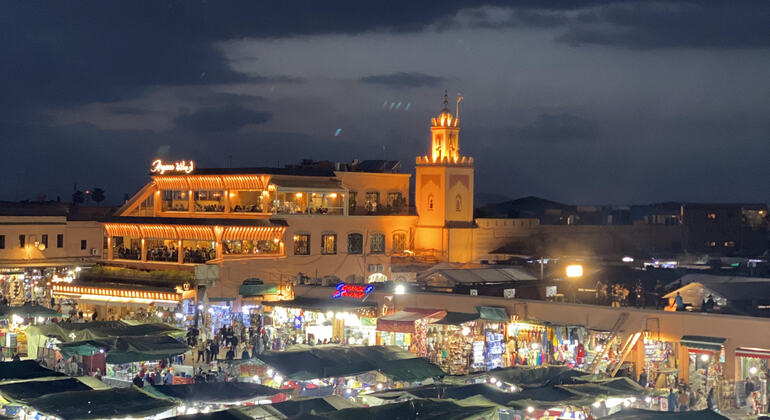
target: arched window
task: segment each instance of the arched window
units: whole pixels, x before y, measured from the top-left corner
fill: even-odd
[[[348,236],[348,254],[359,255],[363,253],[363,235],[359,233],[349,233]]]
[[[433,210],[434,206],[434,200],[433,195],[429,195],[428,200],[428,208],[429,210]]]
[[[392,253],[397,254],[403,253],[406,248],[407,236],[405,232],[394,232],[392,238]]]
[[[460,195],[458,194],[456,197],[456,212],[460,212],[462,207],[462,199]]]

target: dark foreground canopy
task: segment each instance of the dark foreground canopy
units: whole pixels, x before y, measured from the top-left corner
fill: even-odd
[[[308,414],[317,414],[322,415],[346,408],[356,407],[347,400],[338,396],[329,396],[327,397],[306,399],[302,400],[292,400],[266,405],[261,405],[241,408],[242,412],[249,415],[252,418],[291,418],[297,416]]]
[[[463,406],[450,401],[439,401],[427,399],[418,399],[399,403],[387,404],[375,407],[355,408],[345,409],[333,412],[323,413],[322,417],[333,420],[357,420],[361,419],[374,420],[409,419],[432,420],[461,420],[485,418],[489,419],[499,417],[498,408],[494,406]]]
[[[476,396],[482,396],[487,400],[495,403],[504,406],[514,399],[514,393],[503,391],[499,387],[486,383],[477,383],[479,384],[461,385],[435,384],[419,387],[400,390],[390,390],[372,394],[374,397],[384,399],[394,399],[402,397],[405,394],[422,399],[428,398],[462,400]]]
[[[728,418],[710,410],[691,411],[681,412],[672,412],[656,411],[640,409],[625,409],[606,418],[608,419],[619,420],[654,420],[658,419],[667,420],[728,420]]]
[[[513,367],[497,369],[481,373],[461,376],[452,376],[444,378],[444,382],[459,383],[473,382],[479,378],[489,377],[493,377],[504,382],[516,385],[521,388],[534,388],[546,386],[559,385],[573,382],[573,378],[577,378],[586,374],[584,372],[578,371],[565,366],[529,367],[523,366],[517,366]]]
[[[280,390],[258,384],[238,382],[214,382],[212,383],[202,383],[156,386],[155,390],[161,394],[170,398],[177,399],[187,403],[201,402],[206,403],[234,403],[254,400],[261,397],[267,397],[272,396],[281,392]]]
[[[440,377],[445,374],[439,367],[422,358],[416,357],[412,354],[395,347],[387,346],[320,346],[279,352],[267,352],[256,357],[266,364],[274,368],[288,379],[297,380],[306,380],[322,378],[352,376],[374,371],[378,371],[395,381],[418,381],[430,378]]]
[[[7,400],[12,401],[25,402],[32,399],[41,397],[45,395],[71,391],[84,391],[91,390],[91,388],[75,378],[68,378],[64,379],[59,379],[18,382],[0,385],[0,394]]]
[[[29,407],[45,415],[58,417],[67,420],[127,417],[145,417],[155,415],[174,407],[176,403],[166,400],[153,398],[142,392],[132,388],[120,388],[104,390],[76,391],[56,393],[33,399],[28,402]]]
[[[183,331],[174,327],[160,323],[154,323],[131,325],[122,321],[94,321],[96,322],[82,323],[65,322],[36,326],[30,326],[28,329],[28,335],[42,335],[48,337],[54,337],[63,342],[89,340],[110,337],[129,337],[159,335],[170,335],[183,333]]]
[[[113,337],[57,344],[66,357],[74,355],[91,355],[103,351],[106,355],[106,362],[112,364],[120,364],[134,362],[159,360],[165,358],[169,358],[187,352],[190,348],[184,343],[165,335],[155,335],[151,336]]]
[[[4,305],[0,306],[0,319],[9,319],[13,314],[23,318],[32,318],[41,317],[45,318],[62,317],[62,314],[57,311],[35,304],[27,304],[20,306],[10,306]]]
[[[0,381],[21,380],[32,379],[46,377],[62,377],[67,375],[43,367],[38,364],[38,362],[31,360],[27,360],[23,361],[0,362]]]
[[[253,417],[243,414],[239,409],[230,409],[208,413],[202,413],[186,415],[181,415],[168,418],[170,420],[172,419],[177,420],[252,420]]]

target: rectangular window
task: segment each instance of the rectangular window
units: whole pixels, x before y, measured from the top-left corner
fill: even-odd
[[[393,234],[392,249],[395,254],[403,253],[406,248],[406,240],[407,236],[405,232],[397,232]]]
[[[24,248],[26,243],[26,237],[24,234],[20,234],[19,237],[19,246],[20,248]]]
[[[366,201],[365,206],[366,204],[366,209],[370,211],[376,211],[378,207],[379,203],[379,196],[380,196],[379,192],[366,192],[366,196],[365,197]]]
[[[352,233],[348,235],[348,254],[359,255],[363,253],[363,235],[359,233]]]
[[[48,235],[46,234],[42,234],[41,244],[42,243],[47,249],[48,245]]]
[[[349,207],[351,208],[355,208],[357,205],[357,192],[355,191],[350,191],[349,194]]]
[[[162,192],[161,211],[189,211],[189,196],[187,191],[175,190],[163,190]]]
[[[0,249],[5,249],[5,235],[0,235]]]
[[[57,248],[63,248],[63,234],[57,234]]]
[[[87,249],[87,240],[81,240],[80,245],[81,243],[80,249],[83,250]]]
[[[369,239],[370,241],[370,254],[381,254],[385,253],[385,234],[371,234]]]
[[[335,255],[337,252],[337,234],[323,234],[321,238],[322,238],[322,246],[321,253],[324,255]]]
[[[194,196],[195,212],[224,212],[224,192],[220,190],[199,190],[194,192]]]
[[[402,192],[396,192],[394,193],[388,193],[388,196],[387,201],[388,199],[387,205],[392,208],[397,208],[405,206],[405,202],[401,193]]]
[[[294,255],[310,255],[310,234],[298,234],[294,236]]]

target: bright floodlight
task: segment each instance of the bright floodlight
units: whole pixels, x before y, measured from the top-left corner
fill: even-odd
[[[395,286],[394,293],[398,295],[402,295],[406,293],[406,287],[402,284],[398,284]]]
[[[634,259],[632,257],[626,256],[622,258],[622,262],[629,263],[634,262]]]
[[[566,268],[566,276],[569,278],[575,278],[582,277],[583,275],[583,266],[578,264],[573,264],[575,265],[568,265]]]

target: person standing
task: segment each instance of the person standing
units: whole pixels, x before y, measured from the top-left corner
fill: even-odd
[[[682,296],[681,296],[680,292],[677,292],[675,299],[676,311],[684,311],[685,307]]]
[[[682,412],[688,411],[690,400],[689,394],[686,389],[682,389],[679,393],[678,399],[679,411]]]
[[[670,388],[668,398],[667,396],[668,410],[670,412],[675,412],[677,407],[678,400],[675,393],[674,392],[673,388]]]
[[[642,368],[639,378],[638,384],[646,388],[648,383],[648,376],[645,368]]]
[[[200,363],[202,358],[204,358],[205,354],[206,346],[204,341],[203,340],[199,340],[197,344],[197,358],[196,363]]]

